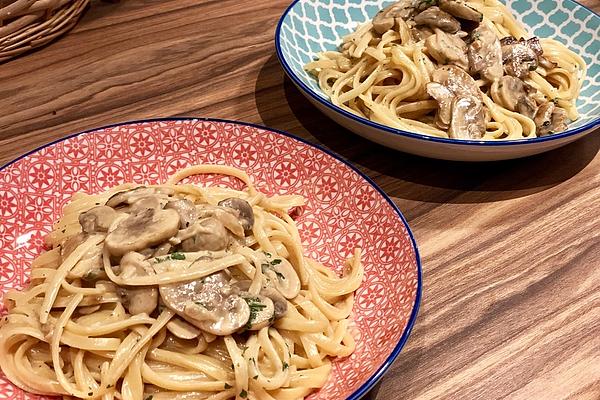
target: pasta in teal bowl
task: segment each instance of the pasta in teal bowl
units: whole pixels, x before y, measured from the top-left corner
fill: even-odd
[[[574,1],[492,0],[404,0],[393,2],[382,0],[295,0],[280,19],[275,36],[277,55],[286,73],[297,87],[319,110],[354,133],[391,148],[431,158],[467,161],[488,161],[523,157],[548,151],[572,142],[596,130],[600,124],[600,15]]]

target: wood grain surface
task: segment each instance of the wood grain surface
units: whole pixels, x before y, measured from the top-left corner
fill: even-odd
[[[598,132],[558,150],[525,159],[484,164],[470,164],[430,160],[388,150],[364,140],[334,124],[310,105],[284,76],[274,54],[273,35],[278,18],[289,3],[285,0],[162,0],[126,0],[116,3],[94,3],[74,30],[54,43],[0,66],[0,165],[45,143],[79,131],[121,121],[170,116],[202,116],[243,120],[285,130],[331,149],[355,164],[397,201],[415,234],[423,260],[424,294],[417,322],[407,345],[381,383],[368,395],[372,399],[583,399],[600,399],[600,162]],[[583,0],[584,4],[600,12],[600,0]]]

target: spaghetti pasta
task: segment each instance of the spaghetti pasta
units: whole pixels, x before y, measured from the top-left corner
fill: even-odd
[[[166,184],[149,186],[122,185],[97,195],[75,194],[47,238],[48,250],[33,261],[30,287],[5,294],[5,302],[9,311],[0,324],[0,366],[5,375],[18,387],[32,393],[87,399],[159,400],[164,399],[301,399],[325,384],[334,358],[347,356],[355,350],[350,318],[355,290],[362,284],[363,272],[359,248],[348,261],[342,277],[328,268],[303,256],[298,229],[288,212],[304,203],[302,197],[293,195],[268,197],[256,189],[245,172],[225,166],[199,165],[179,171]],[[248,188],[242,191],[221,187],[204,187],[180,182],[193,174],[225,174],[240,179]]]
[[[319,52],[316,60],[305,65],[304,69],[315,76],[321,89],[335,105],[348,112],[393,128],[445,138],[494,140],[531,138],[551,134],[567,129],[567,121],[578,119],[575,105],[586,71],[585,60],[559,42],[550,38],[530,38],[527,32],[499,0],[401,0],[380,11],[374,19],[357,27],[355,31],[344,37],[338,51]]]

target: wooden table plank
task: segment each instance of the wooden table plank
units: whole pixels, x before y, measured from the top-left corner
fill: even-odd
[[[284,0],[260,1],[131,0],[113,4],[95,2],[74,30],[53,44],[0,66],[0,165],[37,146],[73,133],[120,121],[166,116],[202,116],[243,120],[285,130],[327,147],[349,159],[393,197],[409,221],[419,245],[423,261],[424,295],[418,320],[408,344],[378,388],[370,394],[370,399],[600,399],[600,242],[598,220],[600,213],[600,137],[597,133],[555,151],[526,159],[484,164],[471,164],[430,160],[395,152],[363,140],[323,117],[286,79],[274,55],[273,36],[276,22],[288,3]],[[600,0],[585,0],[585,4],[600,12]]]

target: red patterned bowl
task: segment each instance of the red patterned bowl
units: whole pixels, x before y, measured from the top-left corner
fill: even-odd
[[[11,288],[21,288],[28,278],[30,261],[42,251],[43,239],[74,192],[98,192],[124,182],[149,183],[163,182],[177,169],[197,163],[227,164],[245,170],[261,190],[269,194],[293,193],[302,195],[308,200],[297,220],[306,254],[332,267],[341,265],[357,245],[363,248],[365,280],[357,292],[353,315],[355,322],[356,351],[348,358],[337,360],[327,385],[310,399],[359,399],[379,380],[397,356],[407,339],[416,317],[421,293],[421,277],[420,262],[415,242],[404,218],[392,201],[367,177],[332,153],[284,133],[257,126],[228,121],[204,119],[162,119],[115,125],[75,135],[27,154],[0,169],[0,294]],[[40,398],[22,392],[11,384],[0,373],[0,399]],[[198,180],[235,186],[240,183],[218,176],[202,176]]]

